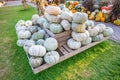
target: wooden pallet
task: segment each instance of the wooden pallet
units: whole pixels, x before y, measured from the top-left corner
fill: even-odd
[[[83,46],[80,48],[76,50],[73,50],[69,48],[69,47],[66,45],[66,43],[64,44],[60,47],[57,50],[60,55],[60,59],[58,63],[62,62],[63,61],[89,48],[91,48],[92,46],[95,46],[97,44],[101,43],[103,41],[107,40],[109,37],[105,37],[104,39],[98,42],[94,42],[90,44],[89,45]],[[34,68],[31,66],[32,69],[35,75],[36,73],[40,72],[50,67],[53,66],[53,65],[46,64],[44,61],[43,64],[41,66]],[[30,59],[30,55],[29,54],[27,54],[28,60]],[[56,63],[57,64],[57,63]],[[31,64],[30,64],[31,65]],[[55,64],[54,65],[55,65]]]

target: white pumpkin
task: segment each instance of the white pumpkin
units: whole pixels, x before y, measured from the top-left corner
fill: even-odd
[[[100,23],[101,24],[97,24],[96,27],[100,28],[99,29],[100,34],[102,32],[106,29],[106,26],[104,24]]]
[[[42,33],[44,36],[46,33],[46,31],[42,29],[38,31],[38,33]]]
[[[17,41],[17,45],[21,47],[24,46],[24,45],[26,41],[27,40],[18,39]]]
[[[88,15],[86,13],[76,12],[73,16],[73,22],[78,23],[83,23],[87,21],[88,19]]]
[[[43,33],[37,32],[33,34],[32,37],[33,40],[43,39],[44,36]]]
[[[61,14],[61,18],[65,20],[69,20],[67,21],[72,22],[72,15],[70,13],[66,12],[62,12]]]
[[[66,30],[70,30],[71,26],[71,25],[67,20],[63,20],[62,19],[61,24],[65,31]]]
[[[46,50],[45,47],[44,47],[40,45],[32,45],[29,49],[29,54],[32,56],[41,56],[41,57],[45,55],[46,54]]]
[[[25,21],[23,20],[19,20],[16,25],[17,26],[24,26],[25,25]]]
[[[89,36],[89,32],[87,31],[83,32],[85,33],[80,33],[72,32],[72,36],[74,40],[78,41],[82,41],[86,40]]]
[[[44,43],[45,48],[49,51],[56,50],[58,47],[58,43],[56,39],[52,38],[47,38]]]
[[[82,46],[84,46],[90,44],[92,42],[92,38],[90,37],[87,38],[87,39],[81,42]]]
[[[36,41],[37,46],[38,45],[42,45],[43,46],[45,41],[42,39],[40,39]]]
[[[93,28],[94,28],[94,22],[91,20],[87,20],[85,23],[85,25],[88,31],[89,27],[90,29]]]
[[[27,27],[25,26],[18,26],[17,25],[16,30],[17,33],[22,30],[27,30]]]
[[[46,15],[44,15],[49,22],[52,23],[60,23],[61,22],[61,18],[59,14],[58,16],[51,15],[47,13],[44,14]]]
[[[50,31],[54,33],[61,33],[63,30],[62,26],[59,24],[51,24],[50,27]]]
[[[43,23],[48,21],[43,17],[39,17],[37,20],[37,24],[40,24],[38,25],[43,26]]]
[[[55,6],[47,6],[45,10],[48,14],[55,15],[56,16],[60,14],[60,8]]]
[[[68,47],[72,49],[79,49],[81,46],[81,42],[76,41],[72,38],[68,40],[67,43]]]
[[[32,40],[26,40],[26,41],[23,47],[26,53],[28,53],[29,48],[33,45],[35,45],[35,42]]]
[[[54,64],[58,62],[59,62],[59,57],[60,59],[59,53],[56,51],[50,51],[49,53],[48,51],[44,57],[45,62],[48,64]]]
[[[43,25],[43,27],[49,29],[50,25],[48,22],[44,22]]]
[[[21,39],[27,39],[31,37],[31,32],[27,30],[22,30],[18,32],[18,38]]]
[[[39,15],[38,14],[34,14],[31,19],[31,20],[33,24],[37,24],[37,20],[39,17]]]
[[[69,12],[71,11],[67,8],[63,8],[62,11],[63,12]]]
[[[45,40],[50,37],[48,34],[45,34],[44,38]]]
[[[38,32],[37,31],[37,26],[30,26],[26,28],[31,32],[32,33]]]
[[[27,26],[32,26],[32,21],[31,20],[27,20],[25,23],[25,26],[29,27]]]
[[[114,33],[113,29],[109,27],[105,27],[107,28],[103,31],[103,34],[105,37],[110,36]]]
[[[88,31],[91,37],[92,36],[96,36],[99,32],[99,28],[97,27],[93,27],[95,28],[90,28]]]
[[[99,35],[92,37],[92,39],[95,43],[95,41],[99,41],[103,39],[103,37],[104,39],[103,34],[99,34]]]
[[[43,62],[43,58],[39,57],[32,57],[29,59],[29,63],[30,63],[32,67],[36,67],[40,66]]]
[[[85,24],[79,24],[72,22],[72,29],[74,32],[78,32],[82,33],[85,32],[86,27]]]

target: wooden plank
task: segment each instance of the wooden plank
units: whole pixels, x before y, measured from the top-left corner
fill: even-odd
[[[55,34],[53,33],[49,30],[45,28],[44,29],[51,37],[55,37]]]
[[[56,40],[57,39],[62,37],[65,36],[71,35],[72,30],[67,30],[69,31],[65,31],[61,33],[55,35]]]
[[[63,47],[60,47],[58,48],[64,55],[68,53]]]
[[[71,52],[71,53],[65,55],[60,57],[60,59],[58,63],[62,62],[63,61],[89,48],[96,45],[97,44],[101,43],[102,41],[107,40],[109,37],[104,38],[104,39],[98,42],[94,42],[86,46],[82,47],[76,50]],[[50,67],[53,66],[53,65],[45,64],[40,66],[41,66],[35,69],[33,69],[33,72],[36,74],[36,73],[40,72]],[[57,63],[56,63],[57,64]],[[54,65],[55,65],[55,64]]]
[[[58,39],[57,41],[60,42],[65,41],[63,40],[67,40],[72,36],[65,36],[63,37]]]
[[[67,40],[63,40],[65,41],[58,42],[58,46],[60,47],[66,44]]]
[[[68,52],[72,52],[73,50],[68,47],[67,45],[63,45],[63,46]]]

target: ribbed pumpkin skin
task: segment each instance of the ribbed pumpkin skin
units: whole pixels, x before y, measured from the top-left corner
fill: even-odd
[[[41,56],[41,57],[45,55],[46,54],[46,50],[45,47],[44,47],[40,45],[32,45],[29,49],[29,54],[32,56]]]
[[[66,20],[70,22],[72,22],[73,18],[72,20],[72,15],[70,13],[66,12],[62,12],[61,14],[61,18],[64,20]]]
[[[66,30],[70,30],[71,26],[71,25],[67,20],[63,20],[62,19],[61,24],[65,31]]]
[[[57,49],[58,47],[58,43],[56,39],[52,38],[47,38],[44,43],[45,48],[49,51],[52,51]]]
[[[38,32],[40,33],[37,32],[33,34],[32,37],[33,40],[43,39],[44,36],[43,33]]]
[[[73,15],[73,22],[80,24],[84,23],[86,20],[87,22],[88,16],[86,13],[77,12]]]
[[[100,34],[102,32],[106,29],[106,26],[104,24],[100,23],[101,24],[97,24],[96,27],[100,28],[99,29]]]
[[[22,30],[27,30],[27,27],[25,26],[17,26],[16,29],[16,33],[17,33]]]
[[[103,39],[103,37],[104,39],[103,34],[99,34],[99,35],[92,37],[92,39],[95,43],[95,41],[99,41]]]
[[[33,24],[37,24],[37,20],[39,17],[39,15],[38,14],[34,14],[31,19],[31,20]]]
[[[38,25],[43,26],[43,23],[48,21],[43,17],[39,17],[37,20],[37,24],[40,24]]]
[[[47,13],[44,14],[46,15],[44,15],[49,22],[52,23],[60,23],[61,22],[61,18],[59,14],[58,16],[51,15]]]
[[[29,63],[30,63],[32,67],[37,67],[41,65],[43,61],[44,60],[40,57],[32,57],[29,59]]]
[[[107,28],[103,31],[103,34],[105,37],[110,36],[114,33],[113,29],[109,27],[105,27]]]
[[[28,26],[32,26],[32,21],[31,20],[27,20],[25,23],[25,26],[30,27]]]
[[[71,40],[70,38],[67,42],[68,47],[72,49],[77,49],[81,47],[81,42],[75,41],[75,40],[71,38]]]
[[[60,14],[60,8],[59,7],[51,6],[47,6],[45,10],[48,14],[55,15],[56,16]]]
[[[65,7],[65,8],[62,9],[62,12],[70,12],[70,10],[69,9]]]
[[[91,37],[92,36],[96,36],[99,32],[99,28],[97,27],[95,27],[88,30],[88,31]]]
[[[62,26],[59,24],[51,24],[50,27],[50,31],[54,33],[61,33],[63,30]]]
[[[43,46],[45,41],[42,39],[40,39],[36,41],[37,46],[38,45],[42,45]]]
[[[25,21],[23,20],[19,20],[16,25],[16,27],[19,26],[25,26]]]
[[[18,32],[18,38],[21,39],[27,39],[31,37],[31,32],[26,30],[22,30]]]
[[[92,42],[92,38],[90,37],[87,38],[87,39],[81,42],[82,46],[84,46],[90,44]]]
[[[43,27],[49,29],[50,25],[48,22],[44,22],[43,25]]]
[[[26,41],[27,40],[23,40],[19,39],[17,41],[17,45],[21,47],[24,46],[24,45]]]
[[[85,32],[86,27],[85,24],[79,24],[72,22],[72,29],[74,32],[78,32],[81,33]]]
[[[45,62],[48,64],[54,64],[58,62],[59,62],[59,53],[56,51],[50,51],[49,53],[48,51],[44,57]]]
[[[89,32],[87,31],[83,32],[85,33],[80,33],[72,32],[72,36],[74,40],[78,41],[82,41],[86,40],[89,36]]]
[[[31,32],[32,33],[38,32],[37,31],[37,26],[30,26],[26,28]]]
[[[32,40],[26,40],[26,41],[23,47],[26,53],[28,53],[29,48],[33,45],[35,45],[35,42]]]
[[[87,20],[85,23],[86,28],[87,30],[95,27],[94,22],[90,20]]]

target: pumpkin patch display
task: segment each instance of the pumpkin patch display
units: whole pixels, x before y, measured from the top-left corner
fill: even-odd
[[[100,35],[94,36],[93,35],[92,39],[94,42],[102,40],[104,38],[103,34],[98,34]]]
[[[48,51],[44,57],[45,62],[48,64],[52,64],[52,65],[58,62],[59,62],[59,57],[60,57],[58,52],[56,51],[50,51],[49,53]]]
[[[38,32],[37,31],[37,26],[30,26],[26,28],[31,32],[32,33]]]
[[[71,14],[68,12],[62,12],[61,14],[61,18],[65,20],[69,20],[67,21],[72,22],[72,14]]]
[[[97,24],[96,27],[99,28],[99,32],[103,32],[106,28],[106,26],[104,24],[100,23],[101,24]]]
[[[43,33],[37,32],[32,35],[32,39],[36,41],[36,40],[41,39],[43,39],[44,36]]]
[[[81,42],[82,46],[84,46],[90,44],[92,42],[92,38],[90,37],[87,38],[87,39]]]
[[[88,31],[91,37],[92,36],[96,36],[99,32],[99,28],[97,27],[92,28],[88,29]]]
[[[61,24],[65,31],[66,30],[70,30],[71,29],[71,25],[67,20],[63,20],[62,19]]]
[[[91,28],[92,28],[96,27],[94,26],[94,22],[90,20],[87,20],[85,23],[86,28],[87,30]]]
[[[42,26],[44,22],[48,22],[47,21],[44,17],[39,17],[37,20],[37,24],[38,24]]]

